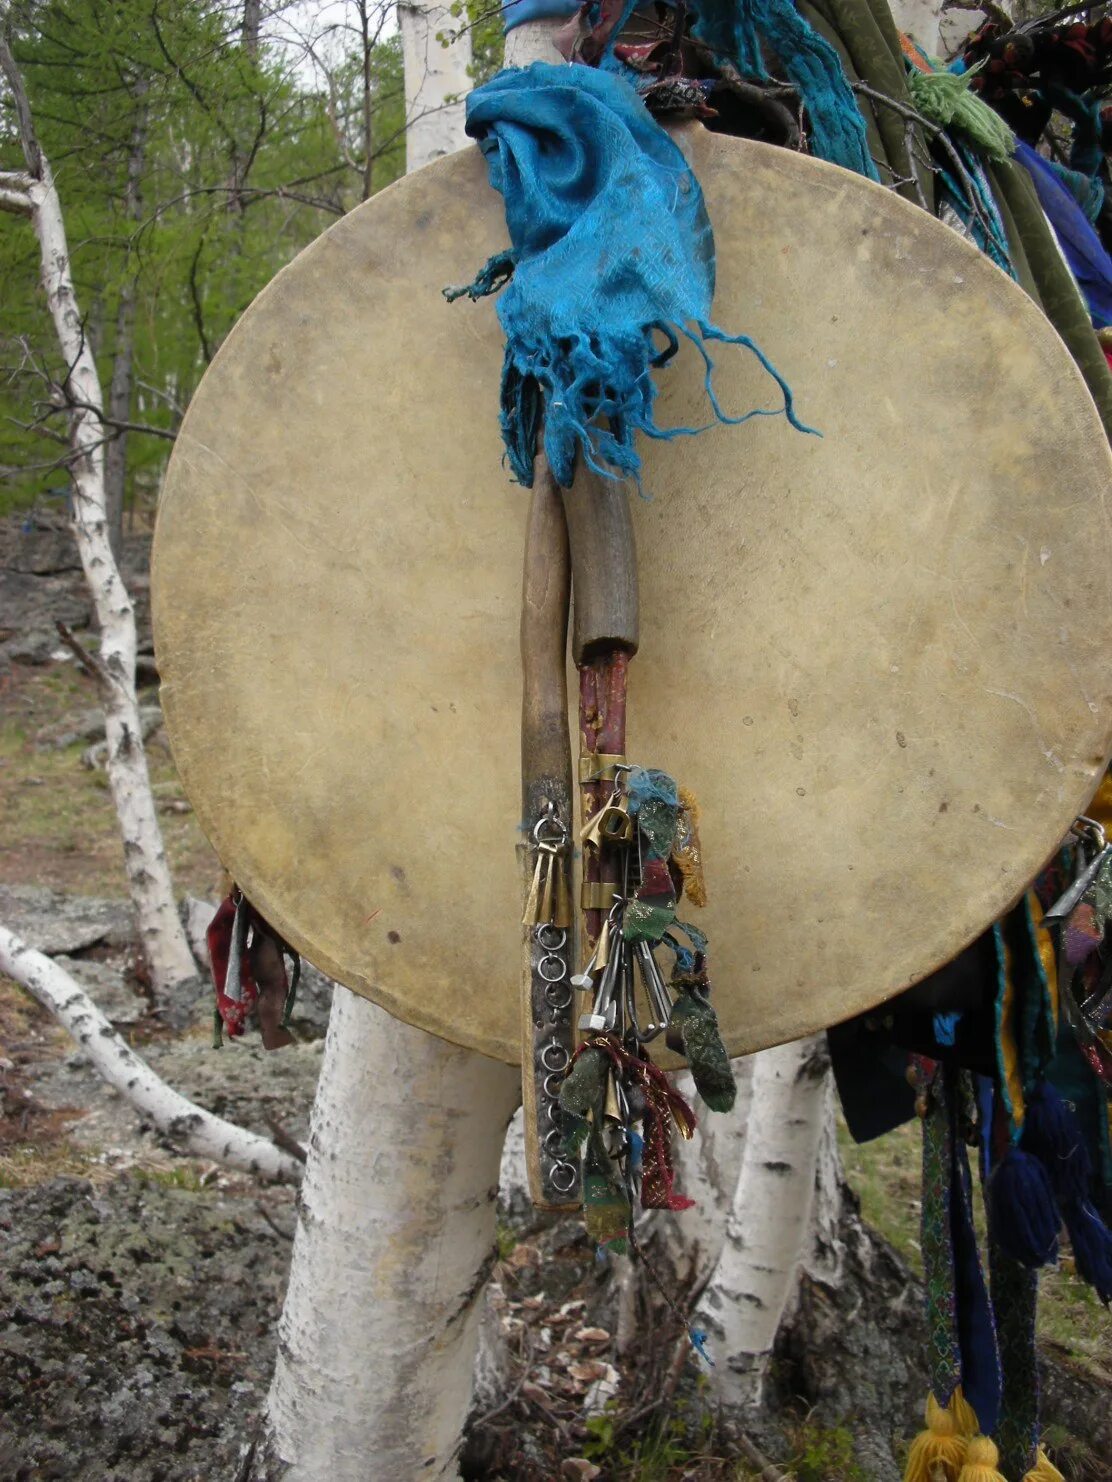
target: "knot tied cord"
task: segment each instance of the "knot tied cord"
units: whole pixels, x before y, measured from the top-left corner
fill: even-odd
[[[560,486],[572,485],[577,448],[596,473],[640,479],[635,433],[666,440],[704,430],[692,427],[661,428],[655,420],[653,372],[669,363],[684,337],[697,348],[705,363],[707,392],[716,419],[727,424],[782,412],[799,431],[811,431],[796,418],[789,385],[748,336],[728,334],[710,322],[715,276],[715,243],[699,184],[681,152],[624,79],[583,65],[538,64],[503,71],[467,97],[466,128],[484,152],[491,184],[503,196],[511,249],[489,260],[470,286],[445,290],[447,298],[477,298],[501,289],[496,308],[506,340],[500,419],[507,456],[516,481],[531,488],[537,437],[543,422],[545,455]],[[714,394],[708,340],[747,347],[778,385],[780,405],[730,416]]]

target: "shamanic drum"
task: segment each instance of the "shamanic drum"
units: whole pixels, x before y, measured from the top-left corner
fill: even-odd
[[[1019,896],[1094,791],[1112,745],[1112,458],[1089,393],[1052,327],[1016,285],[949,229],[881,187],[798,154],[693,128],[679,135],[704,190],[718,245],[717,324],[753,336],[790,382],[811,438],[773,417],[643,448],[646,498],[632,494],[643,617],[627,754],[673,773],[699,796],[710,902],[697,918],[713,942],[716,1010],[731,1053],[749,1052],[843,1019],[897,992],[945,962]],[[501,473],[497,404],[503,342],[491,303],[447,305],[440,293],[506,244],[505,216],[474,148],[397,183],[333,226],[265,289],[225,343],[190,406],[166,478],[155,545],[153,594],[164,709],[178,766],[203,828],[245,893],[277,930],[319,967],[409,1022],[509,1062],[519,1059],[518,628],[526,495]],[[690,352],[659,377],[661,425],[707,422],[702,363]],[[769,381],[748,355],[721,351],[715,387],[727,411],[762,403]]]

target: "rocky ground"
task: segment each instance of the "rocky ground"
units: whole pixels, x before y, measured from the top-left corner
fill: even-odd
[[[102,1083],[59,1026],[15,985],[0,979],[0,1482],[66,1477],[77,1482],[232,1482],[259,1415],[276,1350],[276,1328],[296,1212],[294,1196],[179,1155]],[[524,1482],[561,1477],[620,1482],[786,1476],[801,1482],[896,1482],[893,1442],[913,1431],[923,1389],[916,1267],[917,1155],[913,1132],[844,1153],[866,1216],[892,1243],[854,1236],[870,1303],[812,1287],[773,1370],[777,1420],[745,1441],[705,1412],[705,1385],[672,1315],[650,1302],[641,1319],[646,1338],[618,1359],[617,1275],[595,1261],[577,1222],[539,1221],[520,1205],[503,1209],[488,1317],[493,1364],[460,1461],[465,1477]],[[82,577],[61,519],[53,517],[0,521],[0,810],[6,837],[0,860],[0,921],[58,959],[88,990],[120,1031],[166,1080],[211,1110],[291,1145],[305,1143],[331,989],[310,970],[299,995],[296,1045],[268,1056],[251,1040],[211,1049],[211,1005],[202,985],[156,1011],[137,954],[99,746],[102,727],[95,693],[56,634],[57,618],[94,643]],[[1042,1320],[1047,1413],[1071,1482],[1098,1482],[1112,1448],[1112,1359],[1105,1316],[1066,1269],[1047,1282]],[[145,608],[147,541],[130,539],[124,562],[140,613],[149,757],[167,845],[196,951],[218,886],[218,866],[183,796],[161,728]],[[746,1450],[755,1438],[775,1467]]]

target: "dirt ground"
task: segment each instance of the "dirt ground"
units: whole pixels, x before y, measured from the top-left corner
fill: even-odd
[[[292,1192],[267,1188],[175,1153],[100,1081],[63,1031],[16,984],[0,980],[0,1482],[61,1478],[82,1482],[231,1482],[266,1395],[295,1214]],[[210,1001],[202,994],[173,1029],[154,1014],[134,949],[116,826],[104,774],[85,755],[95,739],[96,692],[53,637],[52,614],[81,627],[81,580],[56,533],[11,531],[0,530],[0,614],[0,679],[0,919],[65,960],[132,1044],[172,1083],[206,1107],[264,1133],[305,1141],[327,1010],[327,984],[309,985],[295,1046],[273,1057],[243,1041],[212,1051]],[[470,1478],[747,1478],[736,1447],[701,1419],[698,1375],[667,1363],[679,1336],[663,1322],[642,1362],[615,1368],[613,1285],[593,1259],[577,1223],[539,1223],[504,1210],[489,1318],[501,1326],[506,1366],[502,1399],[474,1424],[461,1460]],[[911,1282],[917,1266],[918,1146],[909,1128],[862,1149],[843,1144],[847,1171],[868,1220],[892,1242]],[[1112,1354],[1107,1317],[1065,1263],[1045,1281],[1040,1325],[1048,1349],[1080,1376],[1079,1405],[1112,1388]],[[148,742],[151,771],[178,893],[214,900],[219,867],[182,793],[164,734],[155,723]],[[872,1482],[895,1475],[891,1461],[874,1471],[853,1454],[848,1432],[802,1407],[768,1442],[778,1464],[799,1482]],[[129,557],[143,622],[145,548],[139,544]]]

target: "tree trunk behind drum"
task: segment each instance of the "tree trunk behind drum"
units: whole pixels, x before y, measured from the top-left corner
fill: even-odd
[[[195,976],[196,968],[178,914],[148,775],[135,688],[136,627],[133,606],[120,575],[109,538],[104,477],[103,395],[96,365],[76,299],[61,204],[48,163],[35,137],[22,79],[6,42],[0,37],[0,64],[13,92],[30,179],[27,191],[32,222],[40,245],[43,287],[68,374],[63,388],[71,407],[69,422],[74,533],[100,627],[100,651],[94,662],[105,712],[108,777],[123,839],[124,861],[143,946],[156,995]]]
[[[520,1096],[519,1072],[391,1019],[384,1011],[338,986],[334,999],[312,1123],[287,1295],[280,1324],[280,1351],[268,1402],[264,1437],[252,1462],[251,1478],[295,1482],[366,1482],[370,1477],[443,1479],[457,1476],[455,1457],[470,1402],[482,1295],[493,1255],[499,1166],[506,1127]],[[431,10],[404,10],[408,112],[437,107],[433,84],[459,86],[467,65],[458,42],[452,69],[411,71],[410,58],[434,48]],[[437,128],[412,126],[406,138],[409,170],[464,144],[462,109],[445,108],[425,115]]]
[[[458,149],[466,142],[463,130],[464,97],[472,85],[468,72],[471,60],[471,34],[465,9],[460,19],[454,18],[448,4],[429,0],[400,0],[398,11],[402,39],[406,95],[406,147],[408,172]],[[445,47],[437,37],[453,37]]]
[[[815,1210],[816,1191],[821,1187],[833,1198],[838,1180],[817,1180],[819,1150],[826,1127],[833,1129],[833,1105],[824,1035],[764,1051],[751,1059],[747,1118],[732,1203],[718,1229],[719,1256],[698,1304],[695,1322],[709,1333],[716,1364],[710,1378],[724,1407],[748,1413],[760,1407],[769,1361],[782,1323],[790,1317],[796,1300],[800,1274],[812,1250],[815,1225],[833,1223],[833,1210]]]

